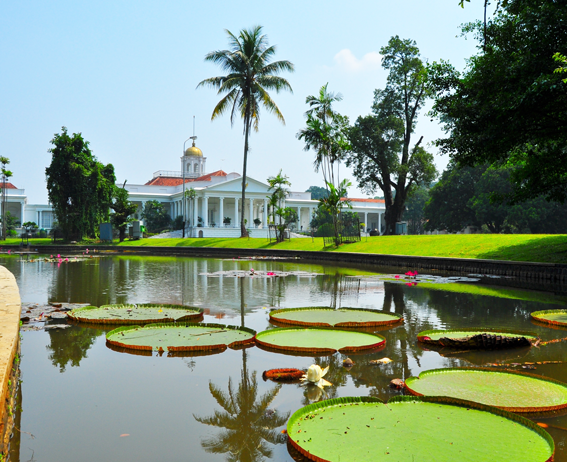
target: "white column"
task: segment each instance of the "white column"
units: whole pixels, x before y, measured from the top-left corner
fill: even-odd
[[[365,233],[368,228],[368,212],[365,212],[365,220],[364,224],[365,223],[364,229]]]
[[[234,226],[235,228],[239,227],[240,220],[239,219],[239,206],[238,208],[239,203],[239,199],[237,198],[235,198],[235,208],[234,213],[235,216],[234,221]]]
[[[225,225],[223,224],[224,216],[223,203],[224,197],[221,196],[219,199],[220,203],[219,212],[220,216],[219,217],[219,227],[221,227],[221,228]]]
[[[253,221],[253,198],[249,198],[249,214],[248,227],[252,228],[254,224]]]
[[[310,228],[311,217],[312,219],[314,209],[315,208],[311,207],[310,206],[309,211],[308,225]]]
[[[198,197],[195,197],[193,200],[193,218],[192,227],[194,228],[197,226],[198,222]]]
[[[21,213],[20,226],[23,226],[24,221],[25,223],[24,216],[24,201],[22,201],[21,204]]]
[[[203,205],[204,213],[203,219],[204,221],[203,225],[206,229],[209,226],[208,221],[208,196],[205,196]]]
[[[268,227],[267,210],[268,208],[267,199],[264,199],[264,207],[262,224],[263,228],[267,228]]]
[[[378,231],[380,236],[382,234],[381,227],[381,222],[382,214],[380,213],[378,213]]]

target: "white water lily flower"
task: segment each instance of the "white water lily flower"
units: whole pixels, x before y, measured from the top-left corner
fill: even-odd
[[[322,389],[324,386],[328,386],[332,385],[331,383],[322,378],[329,370],[329,365],[325,369],[321,369],[320,365],[312,364],[308,369],[307,373],[302,376],[300,380],[309,384],[315,385]]]
[[[387,364],[391,362],[392,362],[392,360],[386,357],[381,359],[375,360],[379,363],[383,364]]]

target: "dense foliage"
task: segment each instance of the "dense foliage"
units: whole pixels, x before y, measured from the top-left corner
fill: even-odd
[[[165,209],[162,203],[156,200],[147,201],[143,210],[141,216],[147,229],[150,233],[155,233],[160,232],[170,227],[172,221],[170,215]]]
[[[414,188],[422,184],[429,184],[437,175],[432,156],[421,145],[422,137],[412,146],[412,136],[415,130],[417,116],[430,94],[429,90],[427,70],[419,56],[419,51],[414,41],[401,39],[395,35],[381,51],[383,57],[382,66],[389,71],[386,87],[375,91],[374,102],[372,107],[373,115],[358,118],[349,135],[352,150],[346,164],[351,166],[360,188],[372,195],[378,188],[383,192],[386,206],[385,219],[386,225],[384,234],[395,234],[395,224],[401,220],[407,198]]]
[[[124,241],[126,233],[126,229],[129,222],[132,221],[130,217],[137,211],[137,205],[130,201],[128,191],[124,188],[115,188],[113,195],[112,202],[110,206],[114,212],[110,217],[112,225],[119,230],[119,238],[120,242]]]
[[[311,186],[304,192],[307,192],[311,193],[311,199],[314,200],[318,200],[325,197],[328,197],[329,193],[330,192],[326,189],[322,187],[316,186]]]
[[[501,3],[494,17],[485,25],[479,22],[465,26],[464,32],[475,32],[479,43],[479,54],[470,58],[468,69],[462,75],[446,62],[431,65],[432,85],[438,95],[432,111],[444,125],[447,136],[436,142],[442,153],[448,153],[460,166],[473,166],[487,164],[497,166],[514,165],[510,178],[514,184],[507,196],[517,201],[543,197],[564,202],[567,198],[567,85],[563,81],[561,71],[557,72],[556,53],[567,51],[567,7],[564,1],[552,0],[509,0]]]
[[[450,232],[457,232],[467,226],[484,227],[492,233],[512,232],[533,233],[565,233],[567,229],[567,207],[557,202],[548,202],[542,195],[519,204],[505,200],[513,188],[510,180],[514,172],[514,167],[495,168],[487,165],[459,168],[452,164],[443,174],[440,180],[430,191],[430,198],[425,207],[426,230],[445,229]]]
[[[54,214],[65,239],[80,239],[84,237],[95,237],[98,231],[97,226],[102,222],[108,221],[110,208],[116,180],[112,164],[105,165],[97,161],[90,151],[88,142],[83,139],[81,133],[69,135],[66,127],[62,127],[62,134],[56,134],[50,143],[54,146],[48,151],[52,154],[51,164],[46,169],[47,186],[49,200],[53,207]]]

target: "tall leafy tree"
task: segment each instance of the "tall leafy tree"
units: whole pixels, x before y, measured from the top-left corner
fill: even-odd
[[[436,141],[441,151],[448,154],[460,165],[473,166],[487,163],[499,166],[512,163],[517,168],[512,172],[513,189],[509,196],[518,201],[543,195],[551,200],[567,201],[567,88],[560,73],[555,72],[557,65],[554,55],[567,49],[567,9],[564,2],[543,0],[507,0],[487,24],[485,50],[479,45],[479,54],[470,58],[466,71],[462,75],[445,61],[431,66],[432,82],[437,95],[432,113],[438,116],[444,126],[447,136]],[[476,33],[477,38],[482,41],[483,25],[479,22],[465,26],[464,31]]]
[[[148,231],[153,233],[162,231],[171,226],[172,218],[166,210],[162,203],[156,200],[146,201],[144,209],[142,212],[141,217],[144,221]]]
[[[244,145],[242,187],[242,204],[244,208],[250,128],[258,132],[261,107],[274,114],[281,122],[285,124],[284,116],[269,94],[268,90],[274,90],[278,93],[283,90],[293,91],[287,80],[277,75],[284,71],[293,72],[294,68],[293,64],[286,60],[270,62],[274,56],[276,51],[275,46],[269,46],[267,36],[262,33],[262,26],[256,26],[250,29],[243,29],[237,36],[227,30],[230,46],[229,50],[222,50],[214,51],[206,55],[205,60],[219,65],[223,70],[227,71],[227,75],[209,78],[200,82],[197,87],[208,86],[218,89],[218,94],[226,94],[213,109],[211,121],[229,110],[231,115],[231,126],[237,113],[242,117],[244,124],[243,132],[245,140]],[[244,219],[244,213],[241,213],[241,238],[247,235]]]
[[[53,146],[49,151],[52,155],[52,160],[50,166],[46,168],[47,186],[49,200],[53,206],[54,214],[65,239],[89,237],[96,237],[98,224],[108,220],[116,180],[112,164],[103,165],[92,155],[88,141],[85,141],[80,133],[69,135],[66,127],[62,127],[62,133],[55,135],[51,142]]]
[[[385,219],[385,234],[395,234],[395,223],[400,221],[404,210],[407,196],[417,185],[428,184],[435,178],[437,173],[433,161],[433,156],[421,146],[422,137],[412,145],[412,136],[415,131],[418,113],[430,95],[427,70],[420,58],[419,51],[414,41],[394,36],[381,51],[383,57],[382,66],[389,71],[386,88],[375,90],[373,107],[373,115],[358,118],[349,135],[352,150],[346,164],[351,166],[361,188],[371,194],[379,188],[383,191],[386,206]]]
[[[424,186],[415,189],[408,197],[406,201],[406,208],[403,214],[402,219],[408,223],[408,234],[423,234],[425,222],[424,209],[425,205],[429,198],[429,189]]]
[[[130,201],[128,192],[125,188],[126,181],[122,188],[115,188],[110,208],[115,212],[111,216],[111,222],[119,231],[119,238],[120,242],[124,241],[126,232],[127,225],[131,220],[131,216],[137,211],[137,205]]]
[[[297,133],[297,138],[305,142],[304,151],[315,150],[314,168],[317,173],[321,169],[325,183],[330,183],[337,187],[340,180],[338,172],[339,165],[345,154],[350,148],[347,135],[348,125],[348,118],[337,113],[332,107],[333,103],[341,101],[343,95],[328,91],[328,83],[321,87],[317,96],[310,95],[306,99],[306,103],[309,107],[305,114],[307,118],[306,127]],[[337,167],[337,174],[335,179],[335,163]]]

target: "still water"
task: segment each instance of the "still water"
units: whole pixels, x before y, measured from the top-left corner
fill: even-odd
[[[291,461],[299,457],[290,455],[282,431],[289,415],[302,406],[319,399],[349,396],[373,396],[386,400],[399,393],[387,386],[393,378],[406,378],[432,368],[479,365],[491,362],[524,362],[567,359],[567,341],[543,347],[497,353],[447,355],[422,350],[416,343],[416,333],[426,329],[489,326],[534,331],[545,340],[567,336],[566,331],[532,325],[529,312],[564,307],[564,299],[548,293],[474,284],[407,285],[351,276],[381,272],[379,268],[344,267],[277,261],[243,261],[162,257],[106,257],[60,265],[44,262],[27,263],[14,256],[0,260],[16,276],[23,303],[69,302],[98,305],[113,303],[159,303],[192,305],[205,308],[205,321],[247,326],[258,331],[270,328],[268,312],[271,307],[326,306],[372,308],[402,314],[405,324],[379,333],[387,338],[386,348],[378,353],[351,356],[355,364],[349,371],[341,366],[346,356],[302,357],[268,352],[255,347],[240,351],[228,350],[217,355],[177,357],[141,356],[113,351],[106,346],[105,334],[109,329],[74,326],[64,330],[32,331],[22,333],[21,384],[9,460],[13,462],[117,461]],[[262,379],[263,370],[288,367],[304,369],[315,363],[331,369],[325,378],[333,384],[323,392],[293,384],[278,385]],[[262,279],[256,278],[207,277],[201,273],[251,269],[262,271],[306,271],[320,275]],[[556,443],[556,461],[567,461],[567,416],[536,420],[547,423]],[[531,372],[567,381],[567,366],[551,363]],[[370,365],[368,361],[388,356],[394,362],[381,366]]]

